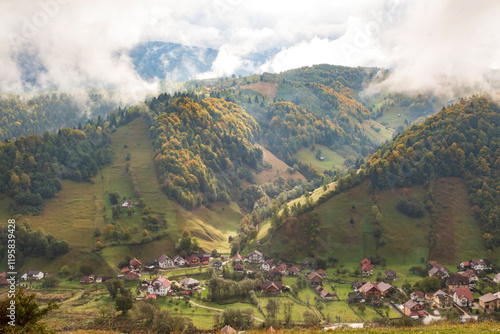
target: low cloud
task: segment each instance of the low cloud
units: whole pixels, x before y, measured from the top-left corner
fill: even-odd
[[[91,3],[83,0],[21,0],[1,2],[0,7],[0,88],[3,93],[55,88],[66,91],[79,90],[91,87],[114,89],[133,100],[159,90],[159,80],[143,80],[136,72],[127,52],[137,45],[149,41],[163,41],[220,50],[211,70],[198,76],[207,77],[230,75],[241,69],[251,72],[278,72],[302,66],[323,63],[351,66],[373,66],[389,68],[393,71],[386,81],[372,88],[376,90],[434,90],[447,94],[470,89],[485,90],[491,88],[491,79],[485,79],[490,70],[499,66],[500,41],[495,35],[499,28],[500,3],[490,0],[472,2],[444,0],[437,2],[424,1],[416,2],[392,0],[359,1],[313,1],[309,2],[271,1],[216,0],[212,2],[199,1],[147,0],[141,2],[130,0],[105,0]],[[23,53],[36,54],[40,64],[30,64],[43,69],[35,81],[27,84],[17,58]],[[257,62],[255,54],[267,54]],[[167,78],[175,78],[178,73],[167,73]]]

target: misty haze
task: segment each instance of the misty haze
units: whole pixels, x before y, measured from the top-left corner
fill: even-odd
[[[331,330],[365,333],[405,332],[472,333],[500,330],[500,40],[499,1],[410,1],[402,0],[308,1],[159,1],[7,0],[0,3],[0,329],[6,333],[159,333],[316,332]]]

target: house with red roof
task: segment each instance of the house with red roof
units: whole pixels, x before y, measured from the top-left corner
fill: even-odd
[[[282,288],[282,282],[276,281],[267,281],[261,285],[261,289],[263,293],[264,292],[270,294],[277,294],[281,292]]]
[[[368,277],[372,275],[373,275],[373,265],[366,263],[364,263],[361,268],[361,271],[362,277]]]
[[[288,275],[291,276],[295,276],[299,275],[300,271],[296,266],[291,266],[288,270]]]
[[[131,271],[140,271],[142,268],[142,262],[136,258],[133,258],[130,262],[129,264]]]
[[[131,271],[127,273],[124,277],[124,279],[128,281],[135,280],[139,280],[140,278],[140,274],[139,274],[135,272]]]
[[[237,254],[230,260],[234,263],[241,263],[245,262],[246,259],[242,256],[239,254]]]
[[[325,270],[321,269],[317,269],[319,270],[316,270],[316,274],[317,273],[323,277],[324,278],[326,278],[327,274]]]
[[[151,282],[148,287],[148,292],[149,294],[158,295],[164,296],[170,291],[171,283],[167,278],[163,276],[160,276],[151,281]]]
[[[237,263],[233,268],[235,272],[244,272],[244,268],[243,265],[242,265],[239,263]]]
[[[471,292],[468,286],[463,288],[456,288],[454,293],[453,296],[453,301],[458,305],[464,307],[466,307],[472,304],[474,300]]]
[[[309,282],[311,286],[315,286],[322,285],[323,281],[323,279],[320,275],[315,272],[312,272],[307,276],[309,280]]]

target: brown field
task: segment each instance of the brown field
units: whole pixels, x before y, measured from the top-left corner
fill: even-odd
[[[278,83],[262,82],[257,82],[259,83],[255,83],[246,85],[239,87],[242,89],[249,89],[260,93],[270,98],[274,98],[276,95]]]
[[[290,178],[295,179],[300,179],[304,182],[306,180],[304,176],[298,172],[291,174],[286,170],[290,167],[278,158],[272,153],[263,147],[259,145],[263,152],[263,161],[271,164],[272,168],[262,170],[259,174],[256,175],[255,180],[258,184],[262,184],[272,182],[276,177],[277,172],[279,169],[279,176],[286,180]]]

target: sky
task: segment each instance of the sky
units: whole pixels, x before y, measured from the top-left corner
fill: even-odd
[[[385,89],[416,91],[429,89],[445,94],[474,90],[482,91],[492,89],[484,77],[500,66],[500,39],[496,35],[500,28],[500,1],[488,0],[467,1],[463,0],[417,1],[391,0],[308,1],[256,0],[171,1],[167,0],[107,0],[95,1],[73,0],[5,0],[0,3],[0,92],[21,92],[26,89],[21,82],[21,71],[15,60],[18,55],[25,52],[36,54],[41,63],[46,70],[32,89],[42,89],[55,86],[60,90],[69,91],[91,87],[115,87],[125,94],[137,98],[158,88],[158,81],[143,81],[135,71],[126,52],[139,43],[150,41],[172,42],[190,46],[209,47],[220,51],[210,72],[198,73],[199,78],[230,75],[244,63],[257,73],[282,71],[303,66],[323,63],[350,66],[372,66],[392,69],[390,77],[378,86],[370,87],[373,91]],[[262,64],[249,64],[249,55],[273,50],[272,55]]]

